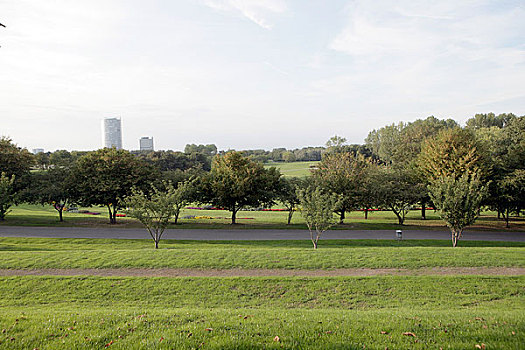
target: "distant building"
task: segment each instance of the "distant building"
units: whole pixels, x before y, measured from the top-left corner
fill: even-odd
[[[33,154],[44,153],[44,149],[40,148],[36,148],[32,150],[32,152]]]
[[[141,137],[139,141],[140,149],[140,151],[153,151],[154,149],[153,141],[153,137]]]
[[[114,147],[117,149],[122,149],[122,139],[121,122],[121,118],[105,118],[102,123],[103,133],[103,148],[110,148]]]

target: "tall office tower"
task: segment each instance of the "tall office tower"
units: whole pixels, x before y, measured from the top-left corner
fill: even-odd
[[[121,122],[121,118],[105,118],[102,125],[103,129],[103,148],[110,148],[114,147],[117,149],[122,149],[122,141]]]
[[[153,137],[141,137],[139,141],[140,149],[140,151],[152,151],[154,150],[153,141]]]

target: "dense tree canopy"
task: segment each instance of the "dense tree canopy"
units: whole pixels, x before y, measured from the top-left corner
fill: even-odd
[[[277,195],[279,184],[280,172],[274,168],[265,169],[260,163],[255,162],[244,156],[239,152],[232,151],[222,155],[218,155],[214,158],[211,172],[202,178],[199,191],[202,202],[210,203],[215,206],[224,208],[232,213],[232,224],[236,224],[236,215],[239,210],[246,207],[254,207],[268,205],[272,204]]]
[[[27,186],[29,181],[29,172],[31,167],[34,163],[34,158],[32,154],[28,152],[25,148],[23,149],[14,144],[11,139],[4,137],[0,137],[0,173],[5,173],[6,176],[10,178],[14,175],[13,189],[16,193]]]
[[[480,148],[478,143],[473,133],[468,130],[457,128],[443,130],[435,137],[424,141],[418,161],[419,168],[427,179],[433,180],[443,177],[454,176],[458,177],[464,174],[485,176],[489,171],[486,156]]]
[[[131,193],[131,188],[147,188],[149,184],[157,177],[152,168],[138,158],[127,151],[106,148],[91,152],[80,158],[76,163],[73,169],[74,194],[77,201],[86,206],[97,205],[108,207],[110,223],[116,223],[116,214],[122,203],[122,200]]]
[[[358,208],[359,203],[359,194],[365,179],[365,174],[370,162],[361,155],[354,155],[350,153],[331,153],[326,155],[318,165],[316,169],[312,171],[314,177],[325,190],[342,196],[336,211],[340,214],[340,224],[345,220],[345,212]]]

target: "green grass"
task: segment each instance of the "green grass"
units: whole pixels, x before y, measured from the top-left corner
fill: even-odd
[[[273,162],[265,163],[264,165],[266,168],[273,167],[277,168],[283,176],[288,177],[300,177],[311,176],[311,171],[309,170],[313,167],[316,167],[319,162],[317,161],[306,161],[302,162],[288,162],[290,163],[282,162]]]
[[[148,240],[124,240],[25,238],[0,238],[0,268],[8,269],[69,268],[219,268],[226,269],[237,268],[316,269],[355,268],[406,268],[410,269],[422,267],[525,267],[525,244],[517,242],[476,242],[468,241],[460,242],[461,247],[451,248],[449,241],[413,240],[406,241],[370,240],[352,240],[348,241],[330,240],[320,241],[320,248],[316,251],[312,250],[310,241],[188,241],[162,240],[158,250],[153,249],[153,242]]]
[[[0,329],[0,348],[79,349],[105,348],[130,349],[146,348],[179,349],[205,348],[213,349],[293,348],[302,349],[354,349],[415,348],[471,348],[483,342],[489,348],[519,349],[525,341],[524,277],[485,277],[481,276],[453,277],[420,276],[415,277],[275,278],[129,278],[73,277],[18,277],[0,278]],[[404,336],[403,332],[412,332],[416,337]]]
[[[184,209],[180,217],[188,215],[210,217],[214,219],[180,219],[180,225],[170,225],[171,228],[241,229],[307,229],[299,212],[294,214],[291,226],[286,224],[288,212],[240,211],[237,216],[239,225],[231,226],[231,212],[219,210],[202,210]],[[84,214],[64,212],[65,222],[59,223],[57,212],[50,206],[43,206],[23,204],[12,208],[12,211],[0,225],[43,226],[58,227],[62,226],[83,227],[108,227],[107,209],[103,208],[86,208],[93,211],[102,213],[96,217]],[[348,213],[344,225],[335,226],[334,229],[366,230],[394,230],[401,227],[397,224],[397,219],[393,213],[386,211],[370,212],[369,217],[366,221],[362,212],[354,212]],[[525,218],[512,218],[511,229],[505,229],[503,221],[497,219],[494,212],[485,212],[469,230],[525,231]],[[421,220],[419,211],[415,210],[410,212],[402,229],[448,230],[437,214],[432,211],[427,211],[427,220]],[[143,227],[137,221],[129,218],[118,218],[118,227]]]

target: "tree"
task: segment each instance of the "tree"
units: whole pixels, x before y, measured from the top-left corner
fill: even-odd
[[[465,173],[458,177],[454,175],[441,177],[436,181],[429,185],[429,194],[441,217],[450,229],[453,247],[457,247],[457,242],[461,237],[464,228],[474,223],[478,215],[483,197],[486,192],[486,187],[482,185],[478,175],[471,175]]]
[[[442,130],[436,137],[425,141],[418,159],[418,164],[419,168],[426,178],[431,182],[440,178],[454,176],[458,177],[464,174],[473,175],[486,176],[489,170],[486,154],[479,147],[480,145],[471,131],[458,128]]]
[[[281,177],[277,199],[284,205],[288,211],[287,224],[290,225],[294,211],[299,203],[299,199],[297,195],[297,190],[304,187],[304,180],[300,178],[294,177],[287,178],[285,177]]]
[[[195,188],[195,179],[188,180],[181,182],[179,182],[177,187],[173,191],[173,205],[175,210],[173,215],[174,217],[174,224],[177,224],[180,212],[190,201],[194,194]]]
[[[94,205],[106,206],[108,209],[110,224],[115,224],[117,211],[121,206],[122,199],[131,194],[131,189],[135,187],[144,189],[156,179],[156,175],[151,167],[127,151],[114,149],[104,148],[87,154],[78,159],[72,171],[72,176],[74,185],[73,192],[76,200],[83,205],[89,206]]]
[[[133,188],[130,195],[125,199],[124,203],[126,207],[125,212],[131,217],[135,218],[141,222],[146,228],[153,240],[155,245],[155,249],[158,249],[158,244],[164,231],[168,225],[171,218],[175,215],[177,208],[175,204],[177,195],[175,189],[171,183],[165,185],[165,190],[161,191],[152,186],[152,192],[149,196],[141,190],[137,188]]]
[[[209,203],[217,207],[224,208],[232,213],[231,220],[232,225],[236,223],[236,214],[242,208],[250,206],[255,207],[260,206],[271,205],[276,197],[279,184],[279,179],[281,175],[277,169],[273,168],[265,169],[262,164],[255,162],[244,156],[239,152],[232,151],[222,155],[215,156],[210,173],[202,178],[196,194],[200,202]]]
[[[377,171],[370,185],[372,188],[373,197],[377,206],[391,210],[397,217],[399,225],[403,225],[406,217],[412,206],[421,201],[421,198],[425,196],[426,190],[423,184],[421,184],[414,170],[409,168],[397,167],[384,167]]]
[[[14,175],[15,179],[12,185],[15,193],[17,193],[28,185],[30,167],[34,164],[34,158],[32,154],[27,151],[27,149],[23,149],[14,144],[11,139],[4,137],[0,137],[0,172],[4,172],[6,176],[10,178]]]
[[[488,128],[492,127],[503,128],[508,124],[510,120],[516,117],[514,114],[510,113],[506,114],[506,113],[501,114],[497,116],[493,113],[486,114],[478,114],[466,121],[466,128],[473,129]]]
[[[65,150],[57,150],[55,151],[49,155],[49,161],[51,165],[62,167],[71,167],[75,160],[75,158],[69,151]]]
[[[54,167],[44,171],[36,172],[31,175],[31,182],[27,189],[24,192],[24,201],[41,204],[51,204],[58,213],[60,222],[63,222],[63,212],[67,205],[71,204],[72,194],[71,188],[73,187],[71,176],[71,169],[67,168]]]
[[[345,212],[356,208],[358,204],[358,194],[363,183],[364,179],[364,175],[370,163],[361,155],[354,155],[350,153],[334,153],[330,154],[325,154],[322,161],[318,164],[317,169],[312,171],[314,178],[318,180],[319,184],[324,187],[327,191],[337,194],[342,197],[336,210],[340,217],[339,223],[343,224],[345,217]]]
[[[388,125],[377,130],[371,131],[366,139],[366,144],[372,151],[376,155],[386,164],[407,164],[412,162],[419,155],[423,141],[435,135],[442,130],[458,127],[457,123],[451,119],[443,120],[431,116],[425,119],[419,119],[413,122]]]
[[[9,209],[14,203],[14,193],[15,193],[14,189],[15,175],[8,177],[5,172],[1,172],[0,175],[0,221],[4,221],[7,213],[9,213]]]
[[[498,191],[497,196],[497,202],[499,206],[499,209],[505,220],[506,226],[508,228],[510,227],[509,222],[511,212],[519,213],[525,206],[525,169],[516,169],[511,173],[503,177],[497,184]]]
[[[327,192],[320,187],[310,188],[304,189],[300,189],[296,192],[300,202],[300,211],[306,223],[309,230],[310,236],[314,249],[317,249],[320,236],[327,230],[337,222],[333,217],[334,210],[338,205],[339,198],[337,195]]]
[[[325,152],[329,153],[333,153],[342,152],[344,148],[344,146],[347,140],[344,138],[337,135],[335,135],[329,139],[325,144],[327,148]]]

